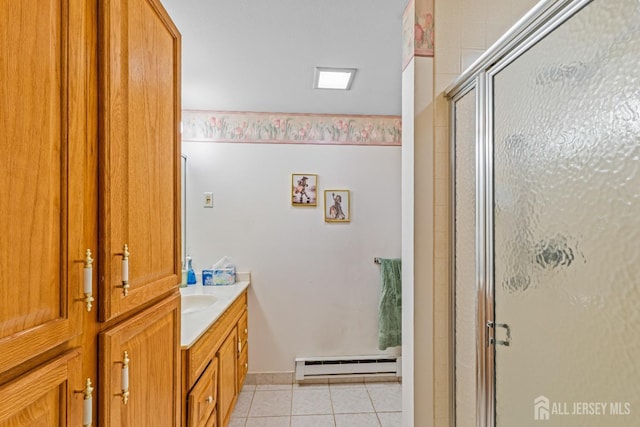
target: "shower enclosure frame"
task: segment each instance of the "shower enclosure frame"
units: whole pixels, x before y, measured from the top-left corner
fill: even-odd
[[[450,375],[450,418],[452,427],[456,427],[456,313],[456,152],[456,103],[472,90],[476,89],[475,142],[476,189],[475,248],[476,264],[475,301],[476,397],[476,427],[495,427],[495,344],[489,341],[494,339],[493,327],[495,319],[494,249],[492,236],[493,224],[493,113],[493,78],[501,71],[546,36],[594,0],[546,0],[539,3],[522,18],[444,91],[450,103],[449,119],[450,127],[450,260],[450,321],[452,334],[450,348],[452,361]]]
[[[475,112],[476,168],[475,172],[476,196],[475,237],[476,246],[475,251],[476,267],[474,292],[476,296],[484,294],[484,263],[478,261],[482,259],[484,253],[478,243],[484,241],[484,215],[484,198],[478,196],[483,193],[484,176],[483,169],[484,164],[479,159],[481,145],[476,142],[483,139],[484,126],[482,120],[484,106],[481,100],[485,98],[483,85],[479,83],[485,76],[482,72],[464,81],[450,98],[450,168],[451,174],[450,199],[450,229],[451,255],[450,271],[451,285],[450,302],[451,322],[453,334],[450,343],[450,350],[453,362],[451,366],[450,379],[451,396],[450,400],[451,426],[456,427],[456,379],[455,372],[456,338],[455,334],[456,316],[456,290],[454,285],[456,281],[456,245],[457,241],[456,224],[456,157],[457,151],[456,128],[456,103],[475,90]],[[485,369],[476,369],[476,375],[476,419],[485,419],[487,406],[483,400],[486,396],[485,387]],[[475,354],[476,368],[486,360],[486,346],[479,344],[485,341],[485,328],[477,326],[475,335],[476,339]],[[483,324],[485,318],[484,304],[478,303],[477,298],[474,317],[478,325]]]

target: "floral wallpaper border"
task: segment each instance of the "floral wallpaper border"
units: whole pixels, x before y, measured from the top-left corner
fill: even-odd
[[[191,110],[182,110],[182,141],[253,143],[301,144],[400,146],[402,138],[401,116],[363,115],[339,115],[315,114],[237,112]]]
[[[402,17],[403,62],[402,69],[404,70],[410,61],[415,56],[434,57],[434,51],[435,36],[434,25],[434,0],[409,0]]]
[[[415,32],[414,28],[415,6],[414,0],[409,0],[409,1],[403,13],[402,18],[402,70],[404,70],[414,56],[415,48],[415,38],[414,36]]]

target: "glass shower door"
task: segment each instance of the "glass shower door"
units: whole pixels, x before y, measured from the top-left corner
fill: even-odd
[[[493,137],[489,140],[492,157],[493,200],[489,239],[493,247],[493,271],[495,359],[495,425],[500,427],[547,426],[640,426],[640,66],[640,3],[636,0],[594,0],[517,58],[492,70],[489,91],[493,99]]]

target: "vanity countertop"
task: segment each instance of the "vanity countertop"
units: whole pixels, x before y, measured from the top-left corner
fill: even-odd
[[[215,297],[216,301],[210,306],[187,314],[183,313],[181,319],[181,348],[184,350],[192,346],[198,339],[231,305],[250,285],[250,277],[249,273],[238,273],[236,278],[240,279],[234,285],[215,286],[204,286],[200,284],[191,285],[180,289],[181,296],[196,295],[210,295]]]

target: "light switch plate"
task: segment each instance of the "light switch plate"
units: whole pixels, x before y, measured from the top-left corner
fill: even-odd
[[[212,208],[213,206],[213,193],[211,192],[204,192],[204,207],[207,208]]]

